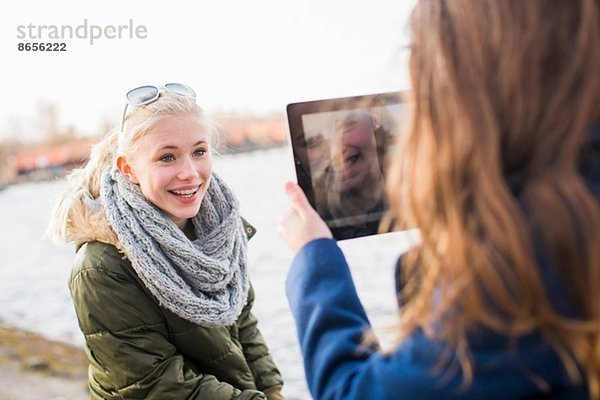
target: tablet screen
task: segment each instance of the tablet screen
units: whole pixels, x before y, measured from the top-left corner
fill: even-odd
[[[287,105],[287,114],[298,182],[313,206],[328,225],[336,239],[340,240],[375,234],[379,232],[379,224],[388,207],[385,197],[385,177],[390,153],[406,110],[405,94],[401,92],[386,93],[294,103]]]

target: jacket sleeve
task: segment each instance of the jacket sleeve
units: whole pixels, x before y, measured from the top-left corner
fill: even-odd
[[[90,376],[90,388],[93,398],[120,399],[253,399],[265,399],[264,393],[253,390],[241,391],[226,383],[218,381],[214,376],[200,373],[192,362],[186,359],[168,339],[168,333],[160,309],[131,277],[106,266],[122,262],[118,253],[103,251],[100,255],[83,260],[81,266],[73,273],[69,284],[81,330],[85,335],[88,358],[94,374]]]
[[[407,344],[406,348],[389,355],[385,355],[377,351],[376,345],[364,346],[363,335],[372,328],[359,299],[345,258],[333,239],[317,239],[304,246],[295,257],[286,282],[286,292],[295,320],[309,389],[314,399],[342,399],[346,400],[361,399],[431,399],[430,390],[433,383],[430,374],[439,353],[427,343]],[[425,348],[430,354],[420,351]]]
[[[280,372],[276,366],[260,331],[257,325],[257,319],[252,312],[255,295],[251,285],[249,292],[247,303],[238,319],[239,339],[243,349],[244,355],[253,375],[258,389],[263,390],[276,386],[283,386],[283,381]]]

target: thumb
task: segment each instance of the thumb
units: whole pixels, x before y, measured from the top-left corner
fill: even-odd
[[[285,190],[292,204],[292,206],[299,214],[303,214],[307,211],[312,210],[312,207],[307,199],[305,194],[299,186],[295,183],[291,182],[287,182],[285,186]]]

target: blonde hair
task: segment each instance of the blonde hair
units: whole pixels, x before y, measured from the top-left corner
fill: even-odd
[[[400,278],[403,282],[400,336],[404,339],[418,328],[456,350],[466,384],[471,381],[473,372],[466,333],[482,327],[517,338],[537,331],[556,352],[573,382],[587,381],[590,397],[600,397],[600,210],[598,201],[586,186],[577,168],[587,131],[600,119],[600,2],[596,0],[550,1],[496,0],[420,0],[411,18],[412,48],[410,62],[412,89],[412,120],[396,151],[387,186],[393,216],[401,228],[418,227],[423,242],[404,257]],[[544,252],[563,281],[576,315],[564,315],[564,310],[558,310],[546,290],[536,251]]]
[[[193,99],[175,94],[162,88],[158,100],[141,107],[130,107],[125,119],[122,133],[117,127],[108,132],[100,142],[93,147],[88,161],[83,168],[72,171],[68,176],[61,192],[56,199],[47,231],[47,235],[56,242],[78,245],[90,241],[100,241],[120,247],[115,234],[106,222],[105,216],[97,199],[100,194],[100,180],[104,170],[114,165],[119,154],[131,160],[135,159],[140,140],[162,120],[166,118],[192,116],[206,128],[209,142],[214,145],[217,135],[218,126],[205,113]]]

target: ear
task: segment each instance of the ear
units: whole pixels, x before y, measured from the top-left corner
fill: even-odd
[[[140,184],[136,176],[130,163],[125,159],[123,155],[117,157],[116,164],[117,168],[124,177],[131,182],[135,184]]]

